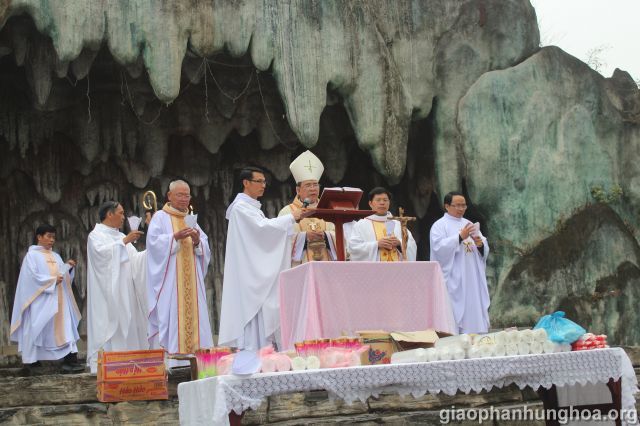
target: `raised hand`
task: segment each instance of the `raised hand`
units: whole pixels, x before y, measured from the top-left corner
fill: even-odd
[[[123,238],[123,241],[125,245],[131,242],[137,241],[144,233],[141,231],[135,230],[133,231],[132,231]]]
[[[467,223],[461,230],[459,234],[461,239],[463,240],[469,237],[470,233],[474,230],[474,226],[473,223]]]

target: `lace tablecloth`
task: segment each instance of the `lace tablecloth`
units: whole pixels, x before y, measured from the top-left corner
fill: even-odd
[[[532,388],[594,383],[605,383],[611,378],[617,379],[622,378],[622,409],[634,410],[637,382],[634,370],[626,353],[619,348],[549,354],[391,365],[383,365],[277,373],[261,373],[248,377],[222,376],[182,383],[178,387],[180,424],[185,425],[228,425],[228,414],[233,410],[238,414],[250,408],[257,409],[267,396],[320,389],[327,390],[332,398],[340,398],[349,403],[358,400],[364,401],[371,396],[377,396],[384,391],[419,397],[427,393],[444,393],[452,396],[459,390],[465,393],[503,387],[513,383],[522,389],[528,385]]]

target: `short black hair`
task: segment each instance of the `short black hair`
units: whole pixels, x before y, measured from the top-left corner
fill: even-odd
[[[239,181],[242,189],[243,181],[246,180],[252,180],[253,178],[253,173],[260,173],[266,176],[265,171],[257,167],[251,166],[247,166],[249,167],[245,167],[240,171],[239,176]]]
[[[372,201],[375,196],[378,195],[383,194],[387,194],[388,197],[391,202],[392,199],[392,195],[390,191],[383,187],[375,187],[368,193],[369,201]]]
[[[45,235],[47,233],[51,233],[55,234],[57,229],[53,226],[47,223],[43,223],[36,228],[34,238],[35,243],[37,243],[37,237]]]
[[[460,192],[455,191],[451,191],[444,196],[444,205],[451,205],[452,200],[454,196],[460,196],[464,197],[464,195]]]
[[[111,200],[105,202],[100,206],[99,211],[99,218],[100,222],[103,222],[106,218],[108,213],[114,213],[117,208],[120,204],[120,203],[116,201]]]

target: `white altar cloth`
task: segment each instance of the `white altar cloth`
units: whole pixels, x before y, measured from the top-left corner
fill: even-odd
[[[503,387],[514,383],[521,389],[527,386],[534,388],[592,383],[607,383],[610,378],[622,380],[622,409],[633,410],[635,406],[635,393],[637,389],[637,381],[631,361],[621,348],[604,349],[550,354],[500,357],[392,365],[382,365],[275,373],[261,373],[246,377],[228,375],[181,383],[178,387],[180,424],[185,425],[228,425],[228,415],[232,410],[239,414],[248,408],[257,409],[266,397],[273,395],[323,389],[328,391],[330,397],[342,399],[348,403],[358,400],[364,401],[371,396],[377,396],[382,392],[392,392],[419,397],[427,393],[444,393],[452,396],[459,390],[465,393]]]

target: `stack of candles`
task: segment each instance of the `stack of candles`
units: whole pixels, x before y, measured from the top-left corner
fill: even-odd
[[[334,354],[340,352],[350,353],[360,351],[363,346],[363,342],[361,338],[355,337],[342,337],[334,339],[313,339],[295,343],[294,345],[297,355],[291,360],[292,370],[316,369],[321,367],[321,356],[324,360],[328,353]],[[322,367],[330,367],[325,361]]]

